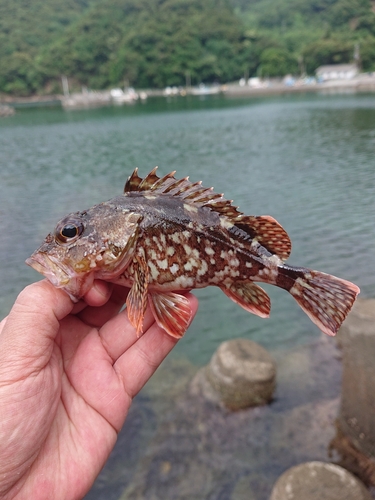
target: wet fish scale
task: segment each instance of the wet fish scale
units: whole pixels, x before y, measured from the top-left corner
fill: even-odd
[[[321,330],[330,335],[334,335],[349,311],[359,291],[357,286],[347,281],[317,271],[289,266],[283,263],[290,256],[291,244],[286,231],[271,216],[246,216],[220,194],[202,186],[200,182],[192,183],[187,178],[176,180],[173,172],[161,178],[156,175],[156,168],[143,179],[134,171],[127,181],[124,194],[84,211],[69,215],[60,221],[38,250],[26,262],[50,279],[53,284],[64,289],[76,301],[89,290],[95,277],[130,287],[127,304],[129,318],[139,335],[142,331],[143,318],[148,302],[158,324],[172,336],[181,337],[190,323],[191,315],[189,302],[180,291],[212,285],[220,287],[229,298],[247,310],[263,317],[269,316],[270,300],[266,293],[255,281],[273,284],[287,290]]]
[[[154,286],[162,286],[166,289],[172,290],[184,283],[184,278],[191,288],[199,288],[228,281],[240,276],[245,280],[249,275],[249,268],[245,265],[248,261],[248,255],[239,253],[240,249],[231,248],[232,243],[224,241],[219,217],[216,221],[218,233],[215,228],[204,231],[204,225],[191,221],[188,225],[188,229],[178,231],[171,225],[172,232],[168,233],[168,226],[161,235],[162,240],[154,233],[154,229],[146,228],[143,247],[150,270],[150,289]],[[255,262],[252,266],[253,274],[257,273],[263,264]],[[204,217],[205,213],[195,212],[195,218]],[[139,237],[140,245],[142,240],[142,232]],[[124,276],[125,280],[127,276],[126,270]]]

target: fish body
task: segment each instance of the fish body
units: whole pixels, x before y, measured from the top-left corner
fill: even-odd
[[[75,302],[91,288],[94,279],[101,279],[129,287],[130,291],[127,300],[128,317],[139,335],[142,331],[143,319],[148,302],[158,324],[172,336],[180,338],[188,328],[192,315],[188,301],[181,292],[208,286],[217,286],[231,299],[245,309],[262,317],[267,317],[270,312],[270,300],[266,292],[254,282],[263,282],[275,285],[288,291],[317,326],[328,335],[334,335],[350,310],[359,291],[358,287],[351,282],[317,271],[289,266],[284,263],[291,253],[291,242],[286,232],[272,216],[247,216],[210,188],[203,188],[200,182],[192,183],[187,178],[176,180],[173,172],[161,178],[157,177],[155,168],[143,180],[135,170],[127,180],[123,194],[82,212],[73,213],[63,218],[41,246],[26,262],[47,277],[55,286],[63,288]]]

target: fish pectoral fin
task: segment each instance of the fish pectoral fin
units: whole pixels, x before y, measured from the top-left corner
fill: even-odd
[[[219,288],[232,300],[246,310],[263,318],[268,317],[270,313],[270,299],[266,292],[258,285],[252,282],[236,282]]]
[[[237,217],[237,220],[235,226],[249,234],[253,239],[257,241],[270,252],[277,255],[280,259],[285,260],[288,258],[291,252],[291,242],[289,236],[281,225],[272,217],[267,215],[259,216],[244,216]]]
[[[137,338],[143,331],[143,321],[147,305],[147,300],[149,277],[149,269],[143,257],[136,256],[134,266],[135,271],[134,276],[134,283],[127,297],[126,303],[129,320],[136,330]]]
[[[167,292],[165,293],[150,293],[150,305],[156,321],[158,325],[162,328],[171,336],[179,339],[183,336],[190,324],[192,317],[192,312],[189,301],[185,296],[172,292]]]

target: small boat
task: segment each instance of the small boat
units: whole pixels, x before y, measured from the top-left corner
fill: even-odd
[[[113,103],[116,104],[132,103],[139,99],[139,95],[135,92],[134,88],[129,87],[124,92],[122,89],[118,88],[112,89],[110,92],[111,98]]]

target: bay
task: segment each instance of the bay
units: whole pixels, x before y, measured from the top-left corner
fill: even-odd
[[[315,268],[352,280],[362,288],[362,296],[374,295],[375,269],[374,243],[375,187],[374,149],[375,141],[375,101],[373,95],[363,96],[321,96],[274,98],[261,100],[197,99],[150,99],[148,103],[129,107],[66,112],[60,109],[39,109],[19,110],[17,115],[0,122],[0,228],[2,237],[0,243],[0,314],[4,317],[21,288],[40,276],[23,264],[26,257],[34,250],[60,217],[71,211],[82,209],[119,194],[127,177],[136,166],[143,176],[158,164],[161,175],[175,169],[180,177],[189,175],[192,181],[198,180],[231,198],[247,214],[271,214],[284,226],[290,235],[294,247],[289,263]],[[303,314],[290,296],[272,287],[269,291],[272,299],[271,319],[263,320],[246,313],[213,288],[196,292],[201,300],[200,312],[189,333],[176,350],[199,364],[206,362],[219,342],[229,337],[246,335],[268,347],[291,346],[317,334],[317,330]]]
[[[153,99],[128,107],[65,112],[58,108],[20,109],[15,116],[0,121],[0,317],[5,316],[18,293],[26,284],[41,278],[23,262],[39,244],[60,217],[69,212],[86,208],[120,193],[127,177],[136,166],[144,176],[157,164],[161,175],[176,169],[178,177],[190,176],[191,181],[202,180],[204,186],[213,186],[248,214],[268,214],[274,216],[287,230],[294,244],[290,264],[315,268],[354,281],[361,289],[361,297],[375,296],[375,97],[371,95],[320,96],[310,95],[237,100],[220,97],[208,98]],[[320,338],[320,333],[286,292],[266,286],[272,301],[271,318],[264,320],[245,312],[214,288],[196,291],[200,301],[200,310],[189,331],[169,358],[175,374],[186,365],[187,372],[208,362],[213,352],[222,341],[242,336],[258,342],[275,354],[310,345]],[[124,436],[135,435],[130,429],[140,429],[149,439],[158,429],[157,405],[153,399],[171,392],[166,367],[158,379],[160,389],[151,384],[138,398]],[[112,488],[114,480],[106,472],[98,481],[89,498],[101,498],[100,491],[118,498],[120,489]],[[114,453],[117,470],[121,469],[121,443]],[[142,454],[136,446],[135,464],[142,469]],[[118,482],[123,487],[132,480],[127,476]],[[337,389],[337,376],[326,384]],[[266,468],[258,473],[268,478]],[[301,402],[294,395],[294,405]],[[280,469],[272,465],[273,474]]]

